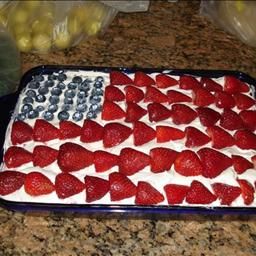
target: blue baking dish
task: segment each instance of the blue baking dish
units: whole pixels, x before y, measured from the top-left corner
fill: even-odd
[[[120,205],[78,204],[67,204],[35,203],[10,201],[0,198],[0,206],[15,211],[43,211],[89,213],[118,213],[142,215],[153,214],[212,214],[216,215],[231,214],[256,214],[256,208],[252,207],[195,207],[173,206],[146,206],[124,205]],[[3,158],[3,145],[5,137],[5,133],[20,92],[32,78],[33,76],[41,74],[50,74],[63,70],[69,70],[76,71],[80,70],[85,71],[96,71],[109,73],[112,70],[119,70],[124,71],[127,73],[138,71],[143,71],[147,73],[160,72],[164,72],[173,76],[187,75],[214,78],[230,75],[234,76],[251,85],[254,90],[254,97],[256,97],[255,93],[256,89],[256,80],[250,76],[242,72],[226,70],[201,70],[179,69],[169,69],[137,68],[103,67],[64,66],[59,66],[49,65],[47,66],[40,66],[33,68],[24,74],[21,80],[17,92],[0,98],[0,109],[5,110],[1,112],[0,141],[0,162]]]

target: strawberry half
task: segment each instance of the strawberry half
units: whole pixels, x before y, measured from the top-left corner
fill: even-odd
[[[214,178],[216,177],[232,165],[232,159],[220,152],[210,148],[202,148],[196,153],[199,155],[203,168],[202,175],[207,178]]]
[[[236,130],[244,128],[244,124],[240,116],[235,112],[230,109],[224,109],[224,110],[221,116],[220,121],[220,126],[228,130]]]
[[[120,71],[111,71],[110,74],[110,84],[113,85],[124,85],[133,84],[133,82],[131,78],[130,78],[124,73]]]
[[[135,146],[139,146],[144,144],[154,139],[155,139],[156,135],[156,131],[155,130],[144,123],[139,121],[135,121],[137,122],[134,122],[133,130],[134,144]]]
[[[157,74],[155,78],[156,82],[156,86],[159,88],[166,88],[177,85],[178,83],[179,82],[175,79],[166,74]]]
[[[174,150],[167,148],[160,147],[156,148],[152,148],[150,151],[151,163],[151,171],[154,173],[158,173],[170,170],[178,154],[178,152]]]
[[[235,101],[236,105],[238,109],[243,110],[248,109],[255,105],[255,99],[252,98],[248,96],[241,93],[237,93],[233,95],[233,97]]]
[[[243,199],[245,204],[248,205],[252,204],[252,203],[254,200],[254,192],[255,192],[253,187],[247,180],[241,179],[237,179],[238,184],[239,183],[241,190]]]
[[[109,123],[104,126],[103,139],[103,144],[105,148],[113,147],[117,145],[118,145],[124,141],[131,135],[132,131],[132,129],[128,127],[118,123]]]
[[[87,175],[84,180],[85,181],[86,195],[86,202],[89,203],[96,201],[104,197],[109,191],[109,181],[101,178]]]
[[[210,192],[201,182],[194,180],[191,184],[186,196],[186,202],[190,204],[209,204],[213,202],[217,199],[215,195]]]
[[[231,108],[235,107],[235,101],[233,97],[229,93],[225,92],[217,91],[219,92],[215,92],[215,105],[219,108]]]
[[[83,124],[83,126],[81,130],[81,135],[80,139],[81,141],[86,143],[95,142],[103,139],[103,128],[101,125],[94,121],[90,120],[85,120]]]
[[[135,204],[140,205],[155,205],[161,203],[163,200],[164,202],[164,196],[156,189],[150,184],[146,182],[140,181],[139,180],[137,187],[137,191],[135,200]]]
[[[252,132],[248,130],[239,130],[235,132],[234,137],[237,146],[242,149],[256,149],[256,135]]]
[[[191,108],[183,104],[180,104],[176,103],[178,104],[173,104],[171,110],[171,115],[173,123],[177,125],[184,124],[188,124],[190,123],[197,117],[197,113]]]
[[[12,193],[16,191],[22,187],[23,186],[26,174],[17,171],[9,170],[6,171],[1,171],[0,174],[0,195],[7,195]]]
[[[251,157],[251,160],[253,164],[255,169],[256,169],[256,155],[255,155]]]
[[[33,131],[32,127],[28,124],[22,121],[15,121],[12,126],[11,135],[11,141],[13,145],[20,144],[24,143],[25,142],[31,141],[33,138]]]
[[[145,93],[144,102],[149,102],[162,103],[166,103],[168,100],[167,96],[163,93],[158,90],[157,88],[153,87],[147,87],[147,88]]]
[[[154,79],[150,77],[150,76],[143,72],[139,71],[137,71],[136,73],[135,71],[134,83],[136,86],[141,87],[150,86],[155,84],[155,83]]]
[[[111,201],[118,201],[135,196],[137,191],[137,187],[134,184],[128,177],[121,173],[115,172],[109,175],[110,195]]]
[[[239,115],[243,121],[247,129],[254,130],[256,130],[256,111],[254,110],[244,110],[240,112]]]
[[[233,137],[228,132],[221,128],[217,126],[211,126],[206,129],[207,134],[208,134],[212,141],[212,147],[217,149],[221,149],[227,147],[233,147],[231,146],[235,145],[235,141]]]
[[[168,109],[164,106],[159,103],[151,103],[147,105],[149,120],[151,122],[156,122],[164,120],[170,117],[171,113],[169,109]]]
[[[141,107],[137,104],[136,103],[128,102],[127,104],[126,113],[125,122],[134,122],[140,120],[143,116],[147,114],[147,111]]]
[[[120,153],[119,158],[119,172],[120,172],[126,175],[132,175],[143,169],[147,166],[150,165],[151,159],[148,155],[144,153],[131,148],[123,148]]]
[[[195,147],[199,147],[204,145],[208,143],[211,139],[205,134],[199,130],[193,127],[189,126],[185,129],[185,130],[186,137],[185,146],[190,148]]]
[[[38,166],[42,168],[49,165],[54,162],[57,158],[58,154],[58,150],[51,148],[47,146],[41,145],[37,145],[39,146],[35,146],[33,152],[33,164],[34,166]]]
[[[57,162],[62,172],[74,172],[89,166],[93,163],[94,157],[92,152],[77,144],[69,142],[62,144],[59,149],[59,152]]]
[[[15,146],[12,146],[8,148],[4,155],[4,162],[8,168],[15,168],[27,163],[31,162],[33,158],[31,153],[23,148]]]
[[[224,91],[231,94],[242,92],[248,92],[249,90],[249,86],[244,83],[237,78],[232,76],[225,76],[224,79]]]
[[[81,192],[85,189],[85,184],[82,182],[76,177],[68,173],[60,173],[56,176],[55,181],[55,187],[58,198],[62,199],[70,197],[77,194]]]
[[[167,92],[168,102],[169,104],[181,102],[192,102],[192,98],[180,92],[173,90],[168,90]]]
[[[202,84],[194,77],[187,75],[182,75],[181,77],[180,75],[179,85],[180,89],[189,90],[197,89],[202,87]]]
[[[121,119],[125,117],[125,113],[123,109],[119,106],[113,102],[108,101],[104,101],[102,108],[102,112],[101,117],[102,119],[107,121],[112,120]]]
[[[94,152],[94,159],[95,171],[98,172],[104,172],[110,169],[116,165],[118,164],[118,156],[105,151],[99,150]]]
[[[220,204],[223,205],[231,205],[233,201],[237,198],[238,198],[241,193],[241,189],[239,187],[235,186],[228,185],[223,183],[215,183],[211,185],[214,192],[214,193],[220,201]]]
[[[60,121],[59,126],[60,138],[61,140],[73,138],[77,137],[81,135],[81,127],[78,125],[70,121],[64,120],[62,121]]]
[[[200,81],[204,89],[205,89],[212,92],[221,91],[223,90],[222,86],[218,83],[211,79],[210,78],[202,77]]]
[[[215,125],[220,118],[221,116],[218,112],[210,108],[204,107],[200,107],[195,110],[197,111],[200,122],[202,125],[207,127],[210,126]]]
[[[214,103],[215,99],[215,97],[207,90],[202,88],[198,88],[200,89],[197,89],[192,92],[192,96],[193,104],[199,106],[199,107],[203,107],[208,106]]]
[[[104,99],[107,101],[123,101],[125,98],[125,96],[121,90],[114,86],[108,86],[105,88]]]
[[[168,184],[164,186],[164,189],[168,203],[168,204],[172,205],[173,204],[181,204],[185,198],[189,189],[189,186],[173,184]]]
[[[249,161],[243,157],[239,155],[232,155],[233,166],[235,171],[236,171],[237,174],[241,174],[245,172],[246,170],[254,168],[254,167],[253,163]]]
[[[24,188],[26,193],[32,196],[39,196],[48,194],[52,193],[55,189],[54,185],[48,177],[39,172],[31,172],[27,174],[24,181]]]
[[[157,142],[160,143],[167,142],[172,140],[176,140],[183,139],[185,137],[185,133],[181,130],[173,127],[167,126],[156,126],[156,134]]]
[[[126,102],[138,103],[139,102],[144,98],[144,92],[140,89],[136,87],[132,86],[126,86],[124,90],[125,90],[125,94]]]
[[[37,141],[44,142],[49,141],[54,139],[58,139],[60,135],[59,131],[60,130],[48,122],[42,119],[37,119],[34,126],[33,135],[34,140]]]
[[[203,166],[199,158],[196,154],[196,153],[190,150],[184,150],[179,153],[174,162],[174,168],[176,172],[184,176],[194,176],[201,175],[203,171]]]

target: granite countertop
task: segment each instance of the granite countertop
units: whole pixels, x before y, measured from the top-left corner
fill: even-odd
[[[0,255],[7,256],[29,255],[38,256],[48,255],[61,256],[90,255],[173,255],[238,255],[256,255],[256,217],[252,216],[169,215],[162,219],[157,216],[144,218],[128,217],[124,215],[109,215],[101,216],[42,212],[32,213],[13,212],[0,208]],[[199,2],[181,1],[174,3],[158,1],[152,1],[149,12],[133,14],[119,14],[104,35],[96,39],[91,39],[72,49],[61,52],[54,52],[46,55],[24,54],[22,63],[23,71],[38,65],[47,64],[61,64],[107,66],[127,66],[208,69],[226,69],[239,70],[256,77],[256,49],[245,45],[232,36],[226,33],[199,15]]]

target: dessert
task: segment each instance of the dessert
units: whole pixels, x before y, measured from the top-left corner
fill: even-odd
[[[226,207],[255,207],[256,157],[256,136],[255,131],[256,109],[251,86],[232,76],[226,76],[217,78],[195,77],[189,75],[173,76],[166,71],[151,73],[137,71],[130,73],[115,70],[108,72],[86,71],[81,70],[75,71],[67,69],[47,74],[34,75],[21,93],[7,130],[4,146],[4,156],[0,174],[0,192],[1,198],[12,201],[68,204],[143,205]]]

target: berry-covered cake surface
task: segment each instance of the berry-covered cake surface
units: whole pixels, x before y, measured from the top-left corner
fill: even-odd
[[[4,154],[0,172],[0,195],[2,199],[17,202],[31,202],[53,204],[138,205],[228,207],[255,207],[256,165],[256,111],[253,86],[231,75],[224,75],[217,78],[187,75],[175,75],[167,70],[159,72],[115,70],[106,71],[82,70],[74,70],[66,68],[47,73],[34,74],[21,92],[6,132],[4,147]]]

